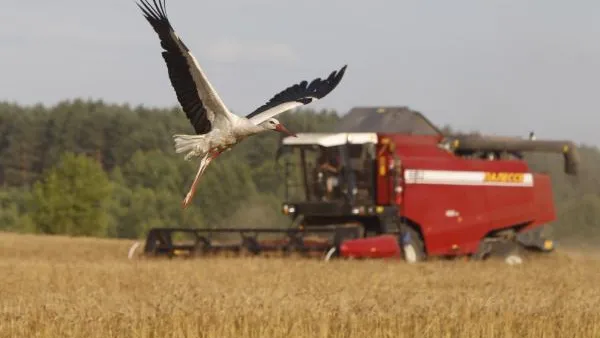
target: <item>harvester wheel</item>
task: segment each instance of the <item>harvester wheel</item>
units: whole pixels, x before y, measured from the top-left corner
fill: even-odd
[[[402,249],[405,261],[412,264],[425,260],[426,256],[423,240],[419,234],[416,230],[409,226],[403,225],[402,227],[400,242]]]
[[[522,260],[520,256],[520,255],[513,254],[509,254],[509,255],[505,257],[505,262],[510,265],[515,265],[522,264]]]
[[[492,254],[498,256],[502,258],[506,264],[513,265],[517,265],[522,264],[521,251],[521,246],[516,241],[506,240],[498,242],[498,246],[494,248]]]
[[[522,252],[522,249],[519,243],[514,240],[497,238],[485,238],[482,242],[479,252],[474,255],[473,258],[482,260],[489,259],[502,259],[506,264],[513,265],[517,265],[522,264],[523,261],[521,256]]]

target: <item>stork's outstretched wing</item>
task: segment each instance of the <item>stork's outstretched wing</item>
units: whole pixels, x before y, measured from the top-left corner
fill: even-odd
[[[210,83],[193,55],[184,43],[175,32],[167,18],[164,0],[152,0],[153,5],[147,0],[140,0],[141,4],[136,4],[143,12],[146,19],[158,35],[163,50],[162,55],[167,67],[170,80],[176,94],[178,101],[197,134],[205,134],[211,130],[215,122],[215,114],[227,115],[231,114]]]
[[[283,112],[299,106],[306,105],[324,97],[330,93],[340,82],[348,65],[344,65],[339,71],[333,71],[324,81],[320,78],[316,78],[309,85],[307,81],[303,81],[287,88],[274,96],[265,104],[246,116],[246,118],[250,119],[253,123],[258,124],[265,121],[270,118]]]

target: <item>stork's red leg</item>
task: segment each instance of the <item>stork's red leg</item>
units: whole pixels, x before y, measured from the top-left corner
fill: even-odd
[[[199,167],[195,178],[184,200],[183,201],[182,205],[184,209],[188,207],[191,202],[194,195],[196,191],[196,187],[198,183],[200,178],[203,174],[209,163],[222,153],[219,151],[212,151],[206,159],[202,161]]]

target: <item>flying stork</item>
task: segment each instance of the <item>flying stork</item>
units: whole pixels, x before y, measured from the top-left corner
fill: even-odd
[[[331,72],[327,79],[316,78],[312,82],[302,81],[287,88],[275,95],[266,103],[244,117],[232,114],[222,101],[191,52],[174,30],[166,14],[165,0],[152,0],[153,5],[147,0],[142,0],[137,5],[158,36],[162,49],[162,55],[167,67],[169,78],[179,103],[194,129],[196,135],[173,134],[176,153],[188,152],[183,159],[190,160],[194,157],[201,158],[196,176],[182,204],[184,210],[189,205],[194,195],[199,180],[209,163],[221,154],[249,136],[268,130],[272,130],[296,136],[273,117],[283,112],[313,102],[326,96],[339,84],[345,72],[347,65],[336,71]]]

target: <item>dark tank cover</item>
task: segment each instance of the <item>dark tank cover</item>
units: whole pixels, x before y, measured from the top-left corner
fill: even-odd
[[[441,136],[442,132],[421,113],[402,106],[397,106],[379,107],[356,107],[352,109],[340,119],[333,131],[334,132],[346,132],[344,133],[357,132],[394,133],[416,135],[424,135]]]

